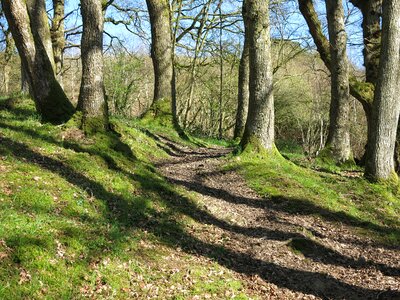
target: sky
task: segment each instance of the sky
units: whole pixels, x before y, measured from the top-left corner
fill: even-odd
[[[123,24],[115,25],[108,23],[105,24],[105,45],[110,45],[111,36],[117,37],[122,43],[122,47],[114,37],[114,48],[135,53],[149,53],[150,43],[150,34],[145,0],[116,0],[116,4],[126,4],[138,10],[137,14],[141,18],[133,18],[138,22],[140,21],[142,30],[137,30],[135,26],[130,26],[132,32],[128,31]],[[298,10],[297,1],[293,0],[289,0],[285,6],[272,7],[271,20],[273,25],[271,29],[271,36],[275,38],[281,38],[294,40],[299,42],[304,46],[309,45],[313,48],[313,42],[309,35],[307,26]],[[362,68],[362,34],[360,24],[360,15],[357,10],[346,1],[344,3],[347,27],[347,32],[349,36],[348,53],[351,62],[358,67]],[[66,20],[66,28],[73,28],[81,25],[81,20],[80,13],[78,8],[79,0],[66,0],[66,13],[73,12]],[[324,1],[318,0],[315,3],[316,9],[320,15],[320,20],[326,29],[326,15]],[[225,10],[241,10],[241,0],[223,0],[226,2],[225,6]],[[119,13],[114,9],[109,9],[106,16],[112,17],[116,20],[127,19],[127,15]],[[241,38],[230,33],[225,33],[225,39],[236,40],[237,43],[241,43]],[[80,37],[75,37],[74,43],[78,44]],[[78,50],[70,50],[70,54],[75,52]],[[105,46],[106,51],[112,50]],[[190,44],[190,38],[185,41]]]

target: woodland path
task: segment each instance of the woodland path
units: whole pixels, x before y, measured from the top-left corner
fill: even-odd
[[[340,223],[327,221],[317,216],[295,214],[285,211],[285,198],[280,203],[261,198],[247,186],[243,178],[234,171],[226,171],[222,169],[224,162],[223,156],[229,153],[232,149],[220,148],[203,148],[193,149],[179,145],[163,137],[158,137],[160,142],[170,155],[169,159],[159,162],[157,166],[161,173],[172,183],[195,193],[201,205],[197,220],[199,224],[190,229],[190,234],[200,241],[200,245],[193,250],[196,254],[210,257],[219,263],[236,272],[239,277],[247,283],[250,294],[254,294],[263,299],[400,299],[400,247],[389,247],[375,244],[366,237],[355,234],[353,228]],[[212,251],[206,245],[212,245]],[[219,253],[214,249],[222,249]]]

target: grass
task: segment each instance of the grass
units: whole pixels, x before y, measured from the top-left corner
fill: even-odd
[[[227,166],[228,169],[236,169],[243,175],[252,188],[269,201],[280,203],[282,209],[296,214],[315,215],[330,221],[349,225],[358,232],[369,236],[384,244],[399,245],[400,239],[400,188],[396,186],[387,186],[369,183],[359,173],[348,176],[326,172],[317,171],[297,165],[279,155],[260,155],[248,151],[232,159]]]
[[[173,130],[155,123],[117,118],[111,120],[114,132],[87,137],[74,127],[41,124],[30,101],[26,99],[10,102],[0,98],[0,299],[126,299],[130,298],[181,299],[247,299],[255,297],[233,271],[237,266],[230,265],[229,256],[245,262],[247,257],[218,245],[203,241],[192,234],[193,228],[200,227],[203,219],[211,218],[193,194],[178,189],[167,182],[157,172],[152,162],[168,157],[168,149],[163,141],[158,138],[159,134],[192,147],[198,145],[213,146],[217,141],[194,138],[183,142]],[[239,156],[232,156],[227,168],[235,169],[242,173],[250,185],[268,201],[279,203],[280,209],[297,214],[314,215],[332,222],[346,224],[361,234],[366,234],[379,242],[392,245],[400,243],[400,201],[398,188],[368,183],[361,177],[342,176],[347,174],[317,171],[296,165],[277,154],[269,157],[246,151]],[[310,246],[301,240],[293,240],[290,247],[306,255]],[[301,154],[288,146],[284,155],[293,159],[301,159]],[[219,146],[232,146],[230,142],[219,142]]]
[[[299,166],[310,169],[336,174],[342,174],[348,172],[361,172],[363,171],[362,167],[356,165],[352,160],[339,165],[333,160],[329,153],[326,149],[321,151],[317,157],[310,157],[305,155],[304,150],[297,142],[288,140],[277,140],[276,145],[282,155],[287,159]]]
[[[187,231],[187,227],[197,223],[190,217],[198,208],[194,198],[176,189],[159,176],[151,162],[168,156],[159,142],[151,136],[156,130],[175,139],[179,139],[172,130],[157,128],[135,121],[120,119],[112,119],[115,132],[86,138],[76,129],[40,123],[31,102],[26,99],[19,100],[10,107],[2,99],[0,105],[0,299],[125,299],[129,298],[186,299],[199,295],[203,298],[234,299],[246,299],[250,297],[243,282],[236,278],[230,270],[214,262],[212,255],[208,257],[197,253],[194,246],[201,243]]]

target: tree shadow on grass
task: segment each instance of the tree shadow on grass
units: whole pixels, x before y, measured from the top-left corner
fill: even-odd
[[[396,235],[400,236],[400,229],[389,227],[381,226],[368,221],[363,221],[344,212],[340,211],[334,211],[321,207],[310,201],[305,199],[280,196],[271,196],[266,199],[253,199],[241,196],[237,196],[226,190],[221,189],[204,185],[200,180],[187,181],[183,180],[179,180],[172,178],[167,179],[172,183],[197,192],[203,195],[208,196],[216,197],[232,204],[242,204],[251,207],[261,209],[268,211],[278,211],[302,215],[317,215],[328,221],[337,222],[352,226],[353,227],[372,231],[379,235],[383,236],[395,233]],[[383,244],[378,244],[387,248],[400,249],[400,246]],[[215,175],[227,171],[220,171],[209,173],[205,176]],[[202,174],[199,178],[203,177]]]
[[[154,210],[138,211],[134,204],[134,197],[129,198],[107,191],[103,185],[78,172],[63,162],[36,152],[23,143],[17,142],[5,137],[0,137],[0,153],[11,155],[16,158],[31,163],[60,176],[70,183],[84,190],[89,188],[94,197],[105,202],[108,208],[108,218],[117,221],[121,227],[138,228],[151,232],[158,237],[161,242],[172,247],[179,247],[189,253],[208,257],[233,270],[248,275],[258,275],[267,281],[291,290],[315,295],[323,298],[338,299],[362,299],[375,298],[380,295],[393,297],[400,297],[400,293],[394,292],[390,295],[379,290],[373,290],[345,283],[327,274],[299,270],[283,267],[273,263],[260,260],[243,253],[202,241],[188,233],[173,217],[178,212],[188,215],[199,221],[207,221],[222,228],[244,234],[251,235],[253,230],[230,225],[223,221],[218,219],[197,207],[191,200],[178,194],[150,169],[141,174],[131,174],[118,167],[117,163],[112,164],[116,170],[125,172],[134,180],[139,182],[143,188],[158,195],[169,208],[166,212],[158,212]],[[270,232],[269,235],[284,239],[292,236],[286,233]]]

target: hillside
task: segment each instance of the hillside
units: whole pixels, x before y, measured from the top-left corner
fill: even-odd
[[[253,154],[250,149],[240,155],[229,154],[234,150],[225,144],[193,138],[185,143],[171,130],[135,120],[112,119],[113,133],[86,137],[71,124],[56,126],[40,123],[29,99],[0,100],[0,299],[288,299],[300,298],[309,299],[395,299],[400,297],[400,220],[400,203],[398,187],[368,184],[358,172],[327,173],[299,166],[278,156],[271,158]]]

